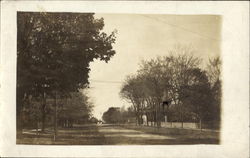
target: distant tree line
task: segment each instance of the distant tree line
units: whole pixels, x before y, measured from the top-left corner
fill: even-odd
[[[124,107],[122,108],[114,107],[110,107],[105,113],[104,111],[102,118],[105,123],[114,124],[121,124],[128,123],[129,119],[133,118],[133,112],[131,108],[125,109]]]
[[[73,123],[86,123],[90,120],[92,111],[93,105],[90,101],[88,96],[83,92],[70,92],[67,97],[58,95],[57,100],[57,121],[59,126],[64,127],[72,127]],[[22,128],[41,128],[42,131],[44,131],[46,126],[50,127],[54,125],[54,113],[55,99],[50,96],[46,96],[44,100],[42,96],[34,97],[33,95],[29,95],[25,100],[22,106],[21,117],[22,124]],[[43,107],[45,103],[47,106]]]
[[[88,118],[90,114],[92,106],[87,98],[86,94],[79,93],[79,91],[88,87],[88,76],[90,69],[88,64],[96,59],[99,59],[108,62],[115,53],[112,46],[115,41],[115,31],[109,35],[102,31],[104,24],[104,18],[98,19],[94,18],[94,14],[72,13],[26,12],[18,12],[17,15],[17,98],[16,106],[17,122],[17,130],[25,128],[25,121],[29,120],[42,124],[42,130],[44,130],[47,115],[53,115],[53,124],[55,131],[55,138],[58,122],[62,125],[70,124],[71,120],[79,117],[84,118]],[[31,124],[26,122],[26,125]]]
[[[221,83],[220,74],[221,62],[218,56],[217,58],[209,59],[207,66],[202,65],[202,59],[193,56],[193,49],[185,46],[178,45],[168,52],[170,55],[149,60],[150,61],[142,61],[139,69],[136,74],[128,76],[120,92],[121,97],[129,101],[132,105],[133,112],[138,124],[142,125],[142,116],[147,115],[147,121],[155,122],[154,126],[161,126],[161,122],[164,121],[164,116],[167,116],[167,121],[184,122],[199,122],[201,127],[202,123],[210,128],[219,128],[221,108]]]

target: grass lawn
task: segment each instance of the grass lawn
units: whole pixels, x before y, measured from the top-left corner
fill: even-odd
[[[54,141],[54,130],[50,128],[46,129],[45,132],[39,132],[37,136],[37,134],[36,130],[23,130],[22,134],[18,133],[16,143],[19,144],[27,144],[48,145],[79,145],[86,144],[84,145],[100,144],[100,145],[104,142],[104,136],[98,132],[98,130],[96,126],[81,126],[83,127],[71,128],[60,128],[58,129],[58,133],[56,141]]]
[[[144,126],[128,125],[120,125],[125,128],[132,129],[140,131],[147,133],[163,135],[172,136],[176,138],[177,142],[178,142],[181,144],[219,144],[220,132],[216,131],[211,131],[203,130],[202,131],[195,129],[191,129],[173,128],[160,128],[148,126]]]

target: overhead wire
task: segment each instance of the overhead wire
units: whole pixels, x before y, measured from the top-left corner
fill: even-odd
[[[104,80],[90,80],[90,82],[95,82],[102,83],[106,83],[117,84],[124,83],[122,81],[118,81]]]
[[[188,32],[195,34],[204,38],[210,39],[213,40],[218,40],[219,42],[219,39],[210,37],[205,35],[203,35],[197,32],[193,31],[181,26],[164,21],[166,20],[161,20],[157,18],[154,18],[150,16],[146,15],[139,14],[137,15],[141,16],[154,20],[159,22],[164,23],[172,27],[180,29],[185,31]],[[118,81],[102,80],[90,80],[91,82],[102,83],[114,84],[118,84],[123,83],[122,81]]]
[[[166,21],[161,19],[161,20],[157,18],[149,17],[151,16],[145,15],[139,14],[139,15],[153,20],[164,23],[172,27],[176,28],[189,32],[197,35],[204,38],[213,40],[220,41],[220,39],[215,38],[204,35],[194,31],[178,25],[167,22]]]

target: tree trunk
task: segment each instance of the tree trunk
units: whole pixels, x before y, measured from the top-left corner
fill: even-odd
[[[183,114],[181,112],[181,126],[183,129],[183,123],[184,125],[183,121],[184,123],[183,118]]]
[[[140,114],[140,125],[142,126],[143,125],[143,121],[142,114]]]
[[[19,132],[17,133],[21,135],[18,136],[22,137],[23,131],[23,120],[24,122],[23,117],[23,105],[22,105],[24,103],[21,103],[21,105],[20,104],[18,108],[17,106],[17,115],[16,120],[17,124],[16,125]]]
[[[36,135],[38,135],[39,122],[38,117],[37,115],[36,117]]]
[[[154,111],[153,114],[153,124],[155,128],[156,125],[156,111]]]
[[[46,94],[44,91],[43,98],[42,112],[42,130],[40,131],[44,132],[45,131],[45,127],[46,113]]]
[[[199,121],[200,127],[200,131],[202,131],[202,121],[201,117]]]
[[[54,116],[54,141],[56,141],[57,133],[57,90],[55,93],[55,103]]]
[[[161,114],[162,116],[161,112],[160,108],[161,110],[160,106],[162,105],[158,104],[156,105],[158,105],[157,108],[157,127],[161,127]]]
[[[148,127],[149,125],[149,119],[148,121],[149,117],[147,113],[146,116],[147,120],[146,118],[147,124]]]
[[[136,126],[138,126],[138,115],[136,113],[136,118],[135,116],[136,122]]]
[[[16,112],[16,127],[18,131],[18,134],[21,134],[18,136],[22,137],[23,131],[24,114],[23,114],[24,112],[23,107],[24,105],[25,93],[20,94],[22,95],[17,95],[17,99]]]
[[[155,115],[155,121],[157,128],[158,126],[158,111],[156,106]]]

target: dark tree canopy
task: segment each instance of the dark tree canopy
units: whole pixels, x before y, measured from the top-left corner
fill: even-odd
[[[104,26],[104,19],[95,19],[93,13],[89,14],[77,13],[59,13],[37,12],[18,12],[17,17],[18,34],[17,35],[17,87],[28,93],[28,91],[44,91],[45,87],[50,90],[55,88],[62,91],[74,91],[85,86],[88,82],[89,63],[95,59],[104,60],[106,63],[115,54],[112,45],[115,41],[115,32],[113,32],[109,35],[101,31]]]
[[[63,13],[41,12],[18,12],[17,15],[17,126],[22,126],[20,119],[25,102],[29,96],[40,98],[38,106],[41,110],[37,112],[42,114],[43,130],[46,113],[46,98],[53,98],[56,100],[71,96],[71,92],[76,92],[88,86],[89,70],[90,72],[89,64],[96,59],[102,60],[108,62],[115,53],[112,46],[115,42],[115,31],[110,34],[103,33],[104,22],[104,18],[96,19],[93,13]],[[79,104],[81,110],[79,110],[78,104],[74,104],[74,100],[71,99],[72,107],[67,107],[64,112],[70,117],[73,112],[77,109],[82,118],[85,113],[89,116],[89,109],[90,109],[86,103]],[[56,120],[57,113],[56,115],[57,107],[54,110]],[[85,98],[78,98],[78,101],[83,99]],[[57,103],[59,101],[55,102],[55,108]],[[32,107],[31,105],[26,107]]]
[[[70,120],[75,121],[84,119],[87,120],[90,118],[93,106],[89,98],[85,93],[79,92],[72,92],[74,93],[70,93],[70,97],[66,98],[60,100],[61,107],[59,110],[59,118],[67,120]]]
[[[106,112],[105,111],[102,117],[103,119],[106,123],[119,123],[121,118],[121,113],[119,109],[114,107],[110,107]]]

